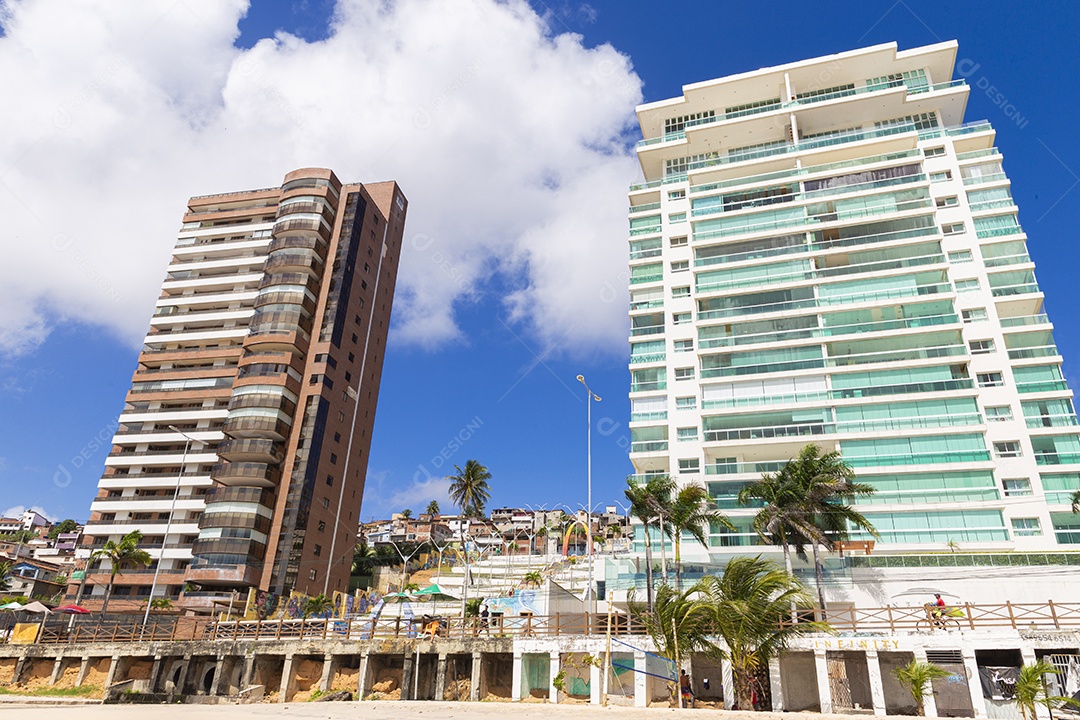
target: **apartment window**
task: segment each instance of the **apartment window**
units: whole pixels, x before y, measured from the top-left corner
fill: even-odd
[[[697,427],[686,427],[682,428],[677,428],[677,441],[694,441],[698,439],[698,434]]]
[[[316,544],[315,544],[313,548],[313,555],[316,556],[321,556],[321,551],[322,549],[320,545]]]
[[[340,442],[341,438],[341,436],[340,432],[335,432],[333,438],[334,438],[334,442]]]
[[[948,252],[948,261],[955,264],[971,262],[973,261],[973,256],[971,250],[959,250],[961,251]]]
[[[935,203],[937,208],[946,208],[958,206],[958,196],[946,196],[937,199]]]
[[[700,460],[697,458],[684,458],[678,460],[679,470],[679,474],[691,474],[700,472]]]
[[[978,279],[955,280],[955,288],[958,293],[965,292],[972,292],[980,289],[980,283]]]
[[[985,407],[985,413],[987,421],[996,422],[1011,421],[1013,417],[1011,406],[989,406]]]
[[[971,308],[973,309],[962,310],[963,323],[969,323],[979,321],[984,321],[988,319],[987,310],[984,308]]]
[[[1027,478],[1008,478],[1002,480],[1005,497],[1014,497],[1029,496],[1033,495],[1030,480]]]
[[[687,236],[682,236],[678,237],[674,237],[669,240],[670,247],[684,247],[688,245],[688,240]]]
[[[979,387],[999,387],[1004,386],[1003,375],[999,372],[991,372],[987,373],[977,373],[977,383]]]
[[[317,570],[313,569],[309,571],[309,579],[313,581],[317,579]]]
[[[693,339],[685,339],[681,340],[675,340],[673,346],[675,352],[689,352],[694,350],[694,343]]]
[[[336,454],[332,453],[330,455],[330,460],[331,464],[336,464],[338,459]]]
[[[1041,526],[1038,518],[1012,518],[1011,523],[1014,536],[1020,537],[1035,536],[1042,536],[1042,531]]]
[[[684,199],[686,196],[686,190],[674,190],[668,192],[668,196],[669,200],[675,200]]]
[[[674,261],[670,263],[670,269],[672,273],[684,272],[689,270],[689,261]]]
[[[338,413],[338,421],[340,422],[344,422],[345,418],[344,412],[340,411]]]
[[[684,397],[677,397],[675,401],[676,405],[676,409],[696,409],[696,397],[692,396],[688,396]]]
[[[681,212],[677,213],[670,213],[668,216],[669,223],[680,223],[686,221],[687,213],[685,212]]]
[[[968,343],[972,355],[993,353],[995,349],[994,343],[992,339],[984,339],[982,340],[973,340]]]
[[[329,498],[324,497],[323,499],[322,497],[322,506],[324,509],[328,509],[330,504]]]
[[[692,367],[674,368],[674,376],[676,380],[694,379],[695,375],[695,368]]]
[[[358,335],[354,333],[353,335],[352,333],[351,340],[353,344],[354,344],[358,342]]]
[[[1021,457],[1021,450],[1019,441],[999,441],[993,443],[993,448],[997,457],[1004,458]]]
[[[673,324],[677,325],[682,324],[688,324],[692,322],[692,314],[688,312],[682,313],[672,313],[673,320]]]
[[[953,223],[949,224],[945,224],[941,227],[944,235],[955,235],[965,233],[965,227],[964,223]]]
[[[672,288],[672,297],[675,298],[690,297],[690,286],[683,286],[681,287],[676,287]]]
[[[319,521],[317,527],[318,531],[321,532],[325,531],[326,525],[325,521]]]
[[[329,486],[333,486],[334,482],[334,479],[332,475],[327,475],[326,478],[326,485]]]
[[[938,182],[947,181],[952,179],[951,171],[946,170],[941,172],[935,172],[930,174],[930,182]]]
[[[924,150],[924,156],[928,158],[935,157],[944,156],[946,153],[945,147],[941,146],[926,148]]]

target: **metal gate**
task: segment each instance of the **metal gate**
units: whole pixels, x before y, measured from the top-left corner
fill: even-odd
[[[844,709],[853,709],[850,687],[845,658],[827,655],[827,663],[830,693],[834,713]]]

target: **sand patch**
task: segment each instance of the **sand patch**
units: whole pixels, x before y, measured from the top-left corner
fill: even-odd
[[[57,678],[57,683],[53,686],[57,688],[70,689],[76,687],[81,661],[77,659],[66,659],[64,663],[61,675]]]
[[[17,658],[4,658],[0,660],[0,685],[8,685],[12,682],[17,661]]]
[[[455,681],[447,683],[444,693],[443,699],[449,701],[465,701],[469,700],[471,692],[471,679],[460,679]]]
[[[36,659],[29,662],[27,666],[23,669],[22,679],[18,686],[31,692],[50,687],[49,683],[54,665],[54,661],[49,659]]]
[[[358,685],[359,672],[359,668],[353,668],[343,667],[337,669],[332,680],[330,688],[330,692],[341,691],[349,691],[355,693]]]

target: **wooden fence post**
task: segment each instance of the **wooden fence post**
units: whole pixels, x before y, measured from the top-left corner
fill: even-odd
[[[1056,610],[1056,608],[1052,599],[1048,601],[1049,608],[1054,625],[1054,629],[1060,629],[1060,625]]]
[[[971,604],[969,602],[965,602],[965,613],[967,616],[970,629],[974,630],[975,626],[972,608]]]
[[[1013,629],[1017,628],[1015,617],[1011,603],[1008,599],[1006,602],[1006,607],[1008,611],[1010,622]]]

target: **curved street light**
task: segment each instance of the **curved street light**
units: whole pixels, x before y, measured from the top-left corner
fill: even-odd
[[[589,576],[587,586],[587,591],[589,598],[590,616],[596,613],[596,600],[593,588],[594,580],[594,553],[592,537],[592,476],[591,443],[592,428],[591,419],[591,407],[593,402],[600,402],[602,398],[593,392],[586,382],[584,376],[579,374],[576,378],[585,388],[587,392],[587,504],[588,508],[586,520],[587,548],[589,560]]]

